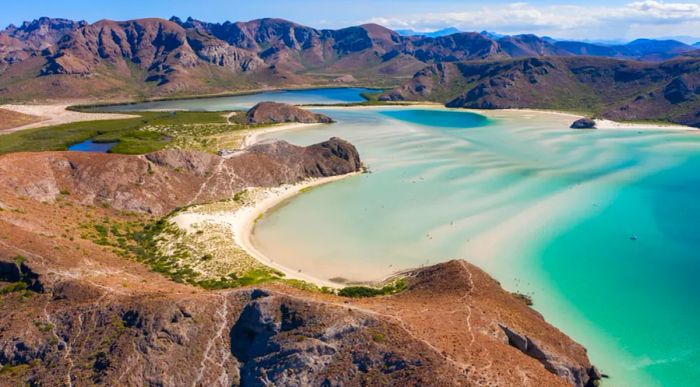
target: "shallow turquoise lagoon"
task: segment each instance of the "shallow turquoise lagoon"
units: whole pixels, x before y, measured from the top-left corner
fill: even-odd
[[[407,107],[363,109],[316,109],[335,118],[338,123],[269,135],[303,145],[338,136],[354,142],[372,172],[313,189],[283,204],[260,221],[252,239],[259,249],[276,261],[322,278],[342,278],[359,281],[380,279],[393,271],[462,257],[486,270],[510,290],[531,294],[537,308],[546,319],[586,346],[594,363],[611,376],[605,386],[694,386],[700,379],[700,303],[700,237],[700,132],[653,129],[577,131],[568,129],[573,117],[524,111],[477,114],[464,111]],[[359,102],[362,88],[271,93],[260,95],[129,105],[133,110],[152,109],[223,110],[249,107],[261,100],[301,103]]]
[[[690,386],[700,380],[700,332],[696,329],[700,316],[700,239],[697,234],[700,225],[700,132],[652,129],[579,131],[567,129],[573,118],[561,115],[527,112],[492,112],[486,117],[469,112],[405,108],[347,109],[320,109],[337,120],[338,124],[274,134],[293,143],[310,144],[336,135],[355,143],[371,173],[323,186],[290,200],[265,217],[255,230],[254,242],[261,251],[278,262],[322,278],[341,278],[353,281],[375,280],[397,270],[463,257],[485,269],[510,290],[531,294],[539,311],[551,322],[588,347],[592,360],[611,376],[607,386]]]
[[[364,92],[373,92],[377,90],[361,88],[329,88],[327,89],[285,90],[234,96],[228,96],[194,99],[172,100],[100,107],[99,111],[116,112],[141,111],[152,110],[178,110],[211,111],[246,110],[262,101],[273,101],[294,104],[328,104],[361,102],[365,100],[360,94]]]

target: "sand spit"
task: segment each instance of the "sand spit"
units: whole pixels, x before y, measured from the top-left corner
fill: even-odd
[[[3,131],[2,133],[9,133],[22,130],[70,123],[74,122],[100,120],[125,119],[137,117],[133,115],[110,113],[86,113],[67,110],[72,104],[61,103],[61,104],[29,105],[10,104],[0,105],[0,108],[25,114],[40,117],[42,121],[20,126]]]

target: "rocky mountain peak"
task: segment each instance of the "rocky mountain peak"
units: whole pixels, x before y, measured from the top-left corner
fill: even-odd
[[[504,59],[511,57],[574,56],[585,55],[657,61],[687,54],[692,47],[671,41],[636,41],[624,46],[604,46],[578,42],[560,42],[530,34],[505,37],[469,32],[436,37],[403,35],[377,24],[367,24],[335,30],[319,30],[283,19],[265,18],[242,22],[209,23],[189,17],[185,20],[173,16],[169,19],[140,19],[124,21],[102,20],[93,24],[62,19],[41,18],[0,32],[0,74],[10,68],[17,74],[28,78],[32,86],[21,88],[0,78],[0,97],[48,95],[85,96],[87,90],[127,94],[145,91],[152,95],[211,93],[219,92],[231,87],[248,88],[317,83],[321,80],[344,79],[367,83],[386,78],[400,79],[409,77],[430,65],[451,62]],[[52,80],[54,75],[70,75],[61,79],[60,86]]]

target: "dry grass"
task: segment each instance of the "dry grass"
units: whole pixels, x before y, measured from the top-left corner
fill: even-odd
[[[0,109],[0,131],[14,128],[33,123],[38,122],[43,120],[43,118],[13,111],[4,109]]]

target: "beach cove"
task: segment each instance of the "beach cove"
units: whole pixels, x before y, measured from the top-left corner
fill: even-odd
[[[691,327],[699,316],[695,295],[699,289],[692,279],[700,273],[693,228],[700,211],[695,201],[700,185],[693,175],[700,165],[700,138],[694,130],[640,126],[581,131],[568,129],[572,116],[529,111],[466,112],[433,107],[380,107],[372,108],[315,108],[337,120],[336,124],[265,134],[261,138],[281,138],[302,146],[337,135],[355,143],[371,172],[324,185],[284,201],[257,223],[251,241],[257,250],[281,265],[324,280],[341,277],[350,281],[374,281],[399,270],[461,257],[487,270],[508,289],[531,295],[537,308],[549,321],[588,347],[592,360],[611,376],[611,385],[690,385],[696,378],[700,337]]]
[[[365,113],[356,118],[349,112],[322,110],[340,121],[336,127],[275,135],[302,145],[330,135],[343,136],[356,143],[372,173],[321,187],[287,202],[258,223],[253,240],[259,251],[283,264],[326,279],[340,277],[353,281],[377,280],[397,270],[434,263],[461,256],[487,270],[508,289],[530,295],[545,318],[588,346],[592,358],[620,385],[689,385],[695,359],[692,330],[679,333],[678,322],[695,320],[692,295],[696,293],[689,272],[699,273],[689,229],[672,224],[675,219],[688,227],[699,208],[687,193],[697,188],[688,169],[697,164],[698,133],[656,128],[579,132],[568,129],[571,117],[533,112],[487,112],[489,120],[470,128],[446,127],[441,129],[406,121],[405,116],[430,119],[432,114],[402,107],[375,110],[378,120],[372,123]],[[688,212],[664,208],[668,195],[673,195],[675,204]],[[443,113],[441,108],[432,121],[450,122],[439,114],[470,115],[464,112]],[[342,129],[344,113],[348,121],[367,122]],[[669,184],[681,185],[683,190],[670,190]]]

